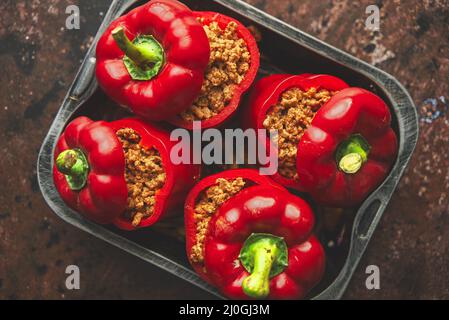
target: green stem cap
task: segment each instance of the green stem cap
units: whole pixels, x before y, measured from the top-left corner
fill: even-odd
[[[158,74],[164,62],[164,50],[158,41],[152,35],[145,35],[137,36],[132,42],[128,39],[122,26],[119,26],[112,31],[112,35],[118,46],[125,54],[123,61],[133,80],[149,80]]]
[[[82,189],[85,185],[87,181],[87,177],[89,169],[88,162],[84,154],[81,150],[77,149],[69,149],[64,151],[59,154],[56,160],[56,166],[59,172],[64,174],[70,189],[74,190],[78,190]]]
[[[288,265],[288,249],[284,239],[270,234],[258,233],[253,233],[246,240],[240,252],[239,258],[244,268],[251,274],[243,280],[242,286],[243,290],[247,296],[255,298],[264,298],[268,296],[270,291],[269,286],[269,280],[273,277],[281,273]]]
[[[336,154],[336,158],[339,169],[348,174],[354,174],[358,172],[361,168],[363,164],[367,161],[369,152],[371,147],[365,139],[359,134],[355,134],[350,137],[344,141],[338,146]]]

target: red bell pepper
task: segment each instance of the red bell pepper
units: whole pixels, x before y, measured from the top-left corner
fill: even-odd
[[[125,162],[122,147],[113,130],[107,122],[101,121],[94,122],[86,117],[79,117],[72,121],[61,135],[55,149],[53,174],[55,186],[61,197],[71,208],[83,214],[89,219],[99,223],[110,223],[126,209],[127,203],[127,186],[124,178]]]
[[[197,225],[198,221],[196,219],[195,206],[198,199],[201,194],[210,187],[216,185],[217,179],[224,178],[222,179],[232,180],[238,178],[242,178],[246,181],[246,186],[255,185],[269,185],[284,191],[285,189],[266,176],[260,175],[257,170],[251,169],[232,169],[208,176],[203,179],[196,184],[189,193],[186,199],[184,208],[184,213],[186,233],[186,250],[189,261],[195,270],[204,280],[209,281],[207,273],[204,269],[204,265],[202,261],[194,261],[191,259],[192,253],[192,249],[197,243]]]
[[[150,226],[182,205],[188,191],[200,175],[200,166],[184,164],[174,165],[170,160],[170,150],[177,143],[170,140],[169,133],[156,126],[138,119],[131,118],[111,122],[99,121],[95,122],[86,117],[79,117],[72,121],[61,135],[55,150],[54,180],[56,188],[65,202],[72,208],[90,219],[99,223],[113,223],[121,229],[128,230]],[[130,220],[123,216],[127,208],[128,191],[125,176],[125,159],[123,147],[116,134],[118,129],[129,128],[137,132],[141,138],[140,145],[148,149],[154,147],[160,154],[165,174],[165,181],[163,187],[156,192],[154,209],[151,215],[141,221],[137,227],[133,226]]]
[[[321,280],[325,267],[325,258],[324,251],[320,243],[312,233],[314,222],[314,216],[311,209],[305,201],[287,192],[265,185],[259,185],[246,188],[223,204],[210,222],[205,244],[205,268],[212,283],[218,287],[226,296],[236,299],[260,298],[279,299],[300,299]]]
[[[267,116],[269,109],[277,103],[284,92],[293,88],[298,88],[303,91],[307,91],[312,88],[316,88],[317,90],[324,89],[331,91],[338,91],[348,87],[344,81],[336,77],[328,75],[320,75],[306,74],[298,75],[276,74],[260,79],[251,91],[248,104],[244,118],[244,125],[249,128],[260,129],[264,128],[263,123]],[[296,179],[290,179],[277,172],[271,177],[277,182],[284,186],[298,190],[303,191],[300,181]],[[266,145],[268,151],[270,142],[267,138]],[[277,148],[270,148],[275,151]],[[265,145],[263,143],[258,145]]]
[[[193,13],[198,18],[203,19],[203,25],[208,25],[213,22],[217,22],[221,29],[225,29],[230,22],[235,22],[237,25],[237,32],[239,37],[244,40],[246,44],[251,57],[250,67],[241,83],[236,87],[231,100],[223,109],[220,113],[208,119],[201,121],[201,127],[204,128],[216,127],[221,125],[230,118],[234,114],[238,107],[243,94],[247,91],[253,82],[257,74],[260,63],[260,53],[255,39],[249,30],[240,22],[228,16],[214,12],[201,12],[197,11]],[[176,116],[169,120],[169,122],[177,126],[192,130],[194,125],[191,121],[187,121],[178,116]]]
[[[125,15],[112,22],[98,42],[96,52],[97,63],[96,68],[96,74],[99,84],[110,97],[122,106],[128,107],[136,114],[146,119],[159,121],[170,118],[188,108],[200,92],[203,80],[203,74],[209,62],[210,49],[208,39],[202,26],[196,19],[192,11],[180,2],[173,0],[154,0],[132,10]]]
[[[298,147],[297,164],[297,170],[302,185],[313,197],[318,202],[329,206],[340,207],[351,207],[359,204],[384,180],[396,158],[398,148],[396,135],[391,126],[391,115],[388,107],[380,97],[366,90],[358,88],[348,88],[337,93],[327,104],[322,107],[301,139]]]

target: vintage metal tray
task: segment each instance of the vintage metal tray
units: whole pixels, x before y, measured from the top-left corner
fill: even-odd
[[[182,0],[193,9],[217,11],[235,17],[247,25],[253,25],[262,33],[262,40],[259,45],[262,55],[259,76],[280,72],[296,74],[305,72],[333,74],[342,78],[351,85],[366,88],[378,94],[388,103],[393,115],[393,124],[399,138],[399,153],[393,168],[384,183],[364,201],[360,208],[353,212],[351,220],[347,227],[345,244],[327,253],[329,261],[325,278],[308,296],[312,299],[337,299],[341,298],[356,267],[391,197],[415,147],[418,135],[418,119],[416,109],[408,93],[397,80],[384,72],[292,27],[273,17],[239,0],[215,0],[211,1],[191,0]],[[200,279],[189,266],[185,255],[184,242],[159,232],[155,228],[129,233],[122,232],[113,227],[97,225],[86,220],[65,205],[55,190],[52,178],[52,155],[58,137],[66,124],[74,117],[82,114],[97,119],[104,118],[111,120],[125,113],[104,95],[97,85],[95,77],[95,46],[99,37],[110,22],[131,8],[144,2],[133,0],[114,0],[109,9],[90,49],[87,54],[75,79],[60,108],[42,145],[38,160],[38,180],[44,198],[57,215],[67,222],[85,231],[167,271],[188,282],[203,289],[216,296],[221,297],[216,290]]]

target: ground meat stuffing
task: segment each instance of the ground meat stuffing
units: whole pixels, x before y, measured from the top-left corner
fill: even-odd
[[[203,249],[206,232],[209,222],[213,215],[220,206],[223,203],[243,189],[245,182],[242,178],[237,178],[232,180],[228,180],[223,178],[218,178],[215,185],[208,188],[199,196],[195,205],[196,237],[196,242],[191,251],[190,258],[193,262],[199,263],[203,262],[204,257],[203,254]]]
[[[236,87],[244,78],[250,66],[250,54],[244,40],[238,37],[237,30],[237,24],[231,21],[224,30],[219,27],[218,23],[213,22],[209,25],[204,25],[204,29],[209,39],[211,51],[209,64],[206,70],[203,83],[200,94],[191,107],[180,115],[184,120],[189,121],[209,119],[222,111],[232,98]],[[199,22],[203,22],[201,18]]]
[[[274,129],[278,130],[279,174],[290,179],[297,179],[296,166],[296,160],[297,146],[301,137],[306,129],[310,124],[317,110],[333,96],[337,92],[331,92],[325,89],[318,91],[313,88],[305,92],[297,88],[293,88],[286,91],[282,94],[278,103],[270,108],[262,125],[267,129]]]
[[[125,175],[128,191],[128,206],[124,216],[131,221],[133,226],[138,226],[142,220],[148,217],[153,213],[155,202],[155,194],[163,187],[166,176],[162,165],[162,161],[158,151],[154,148],[146,149],[139,144],[141,137],[137,132],[130,128],[124,128],[117,131],[116,134],[123,146],[126,164]]]

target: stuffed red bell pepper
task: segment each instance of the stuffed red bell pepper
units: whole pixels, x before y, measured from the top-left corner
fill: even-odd
[[[391,126],[391,115],[387,105],[380,97],[366,90],[358,88],[349,88],[339,92],[325,105],[319,111],[299,142],[297,160],[297,171],[302,185],[313,197],[319,203],[336,207],[351,207],[359,204],[384,180],[396,158],[398,148],[396,135]]]
[[[86,117],[79,117],[72,121],[61,135],[54,152],[54,183],[63,200],[72,208],[90,219],[99,223],[113,223],[121,229],[130,230],[151,225],[174,210],[171,209],[181,206],[188,191],[200,174],[200,166],[183,164],[175,165],[170,161],[170,151],[175,142],[171,141],[167,132],[155,126],[138,119],[131,118],[111,122],[93,121]]]
[[[246,188],[223,203],[209,223],[205,241],[204,258],[204,266],[211,283],[218,287],[226,296],[235,299],[261,298],[278,299],[300,299],[321,280],[325,267],[325,258],[324,251],[320,243],[312,233],[314,222],[314,216],[311,209],[305,201],[283,190],[267,185],[254,185]]]
[[[271,177],[276,181],[284,186],[303,191],[296,170],[297,145],[304,133],[310,125],[314,116],[329,99],[339,91],[349,86],[344,81],[336,77],[328,75],[314,75],[310,74],[296,75],[277,74],[264,78],[257,82],[251,92],[244,120],[247,127],[257,129],[273,129],[279,131],[276,138],[277,148],[270,148],[278,151],[278,171]],[[274,143],[267,140],[267,150],[269,143]]]
[[[154,0],[132,10],[125,15],[112,22],[99,40],[96,50],[97,63],[96,68],[96,73],[99,84],[108,95],[119,104],[129,108],[136,114],[150,120],[165,120],[174,116],[190,107],[200,92],[203,81],[203,75],[209,61],[210,53],[209,42],[203,27],[197,20],[192,11],[180,2],[173,0]]]
[[[222,124],[235,113],[243,95],[255,79],[259,66],[259,52],[256,41],[250,31],[238,21],[232,18],[216,12],[193,12],[203,26],[209,40],[211,51],[210,60],[204,76],[204,80],[200,94],[187,110],[170,120],[171,123],[184,128],[192,129],[193,121],[201,121],[202,128],[216,127]]]
[[[257,185],[270,185],[281,190],[285,190],[282,186],[278,185],[272,180],[265,176],[260,175],[257,170],[251,169],[232,169],[208,176],[203,179],[195,185],[188,195],[185,204],[186,247],[188,259],[195,270],[204,280],[209,281],[208,273],[204,268],[204,241],[209,222],[220,206],[227,200],[248,186]]]

